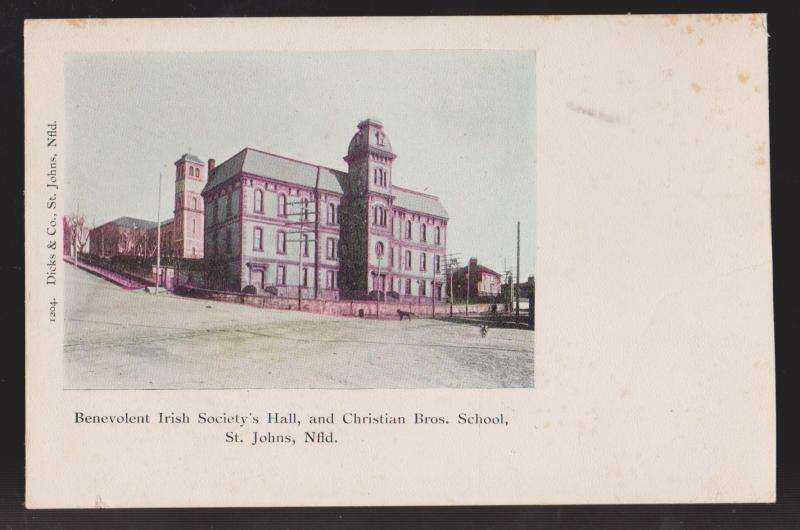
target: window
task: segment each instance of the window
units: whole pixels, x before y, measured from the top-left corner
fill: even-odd
[[[376,131],[375,135],[376,137],[376,143],[381,146],[383,146],[384,145],[383,136],[380,132]]]
[[[258,213],[263,213],[263,191],[257,188],[254,193],[254,211]]]
[[[328,259],[336,259],[337,255],[337,240],[328,237],[326,247],[326,255]]]
[[[286,197],[283,193],[278,196],[278,215],[283,217],[287,217],[287,202]]]
[[[391,247],[389,249],[389,258],[388,262],[390,267],[394,267],[394,249],[395,248]]]
[[[379,257],[383,256],[384,252],[384,244],[381,242],[377,242],[375,248],[375,252],[378,257]]]
[[[406,222],[406,238],[410,240],[411,238],[412,240],[412,224],[410,220]]]
[[[309,201],[305,198],[303,201],[303,217],[305,221],[308,221],[309,213],[308,205]]]
[[[440,271],[440,265],[441,257],[438,255],[436,255],[435,258],[435,263],[434,268],[435,272],[439,273]]]
[[[277,231],[277,253],[282,254],[286,254],[286,233],[283,231]]]
[[[191,205],[192,203],[192,209],[193,209],[197,210],[198,206],[197,198],[193,196],[192,200]]]
[[[412,256],[411,251],[407,250],[405,254],[405,263],[406,269],[410,270],[412,267]]]
[[[308,269],[304,267],[302,270],[302,286],[304,287],[308,287]]]
[[[336,224],[336,204],[332,203],[328,203],[327,218],[327,223],[330,224]]]
[[[263,230],[259,227],[255,227],[253,231],[253,250],[257,250],[259,251],[263,250]]]
[[[337,288],[336,279],[337,281],[336,275],[336,271],[330,270],[326,272],[326,287],[330,289],[332,289]]]
[[[441,231],[439,226],[435,227],[434,236],[434,242],[437,246],[441,244],[441,240],[440,235],[441,237]]]
[[[192,232],[193,234],[196,233],[196,219],[192,219]]]
[[[276,269],[276,285],[286,285],[286,271],[285,266],[279,265]]]
[[[413,293],[412,292],[411,288],[412,284],[410,279],[407,279],[405,285],[405,293],[406,295],[410,295]]]
[[[420,281],[419,284],[419,295],[422,296],[426,296],[426,286],[427,282],[425,281]]]
[[[303,256],[308,258],[309,254],[309,238],[308,234],[303,234],[302,236],[303,248]]]
[[[381,206],[373,206],[373,224],[377,226],[387,226],[387,213],[386,209]]]
[[[427,225],[423,223],[420,226],[420,239],[423,243],[427,241]]]
[[[232,207],[233,197],[232,193],[227,196],[226,203],[226,214],[225,212],[226,217],[230,217],[232,212]]]
[[[426,255],[424,252],[420,253],[420,269],[421,271],[425,271],[427,270],[426,265]]]
[[[226,253],[230,254],[231,252],[232,254],[232,233],[230,228],[229,227],[226,231]]]
[[[191,165],[189,168],[189,176],[194,176],[194,169]]]
[[[375,168],[373,174],[373,184],[376,185],[378,184],[378,170],[379,169]]]

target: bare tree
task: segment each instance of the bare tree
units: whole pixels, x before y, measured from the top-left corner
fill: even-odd
[[[83,253],[88,243],[91,230],[91,226],[86,221],[85,217],[77,211],[67,217],[67,223],[70,230],[69,238],[71,247],[74,253],[74,261],[77,266],[78,252]]]

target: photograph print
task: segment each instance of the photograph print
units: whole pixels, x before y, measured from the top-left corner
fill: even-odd
[[[64,389],[251,389],[534,388],[536,226],[535,52],[528,50],[417,50],[348,52],[70,53],[65,56],[66,197],[63,249],[65,288]]]

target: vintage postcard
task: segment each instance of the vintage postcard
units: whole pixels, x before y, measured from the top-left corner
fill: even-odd
[[[769,502],[776,496],[765,15],[688,16],[321,19],[37,20],[26,22],[26,250],[27,272],[27,506],[35,507],[270,506],[508,504],[683,502]]]

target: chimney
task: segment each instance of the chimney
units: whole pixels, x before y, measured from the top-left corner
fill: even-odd
[[[215,159],[209,157],[207,165],[207,171],[209,175],[214,169],[216,164],[215,162]]]
[[[478,262],[477,258],[473,257],[471,259],[470,257],[469,263],[470,267],[474,268],[475,267],[476,267]]]

